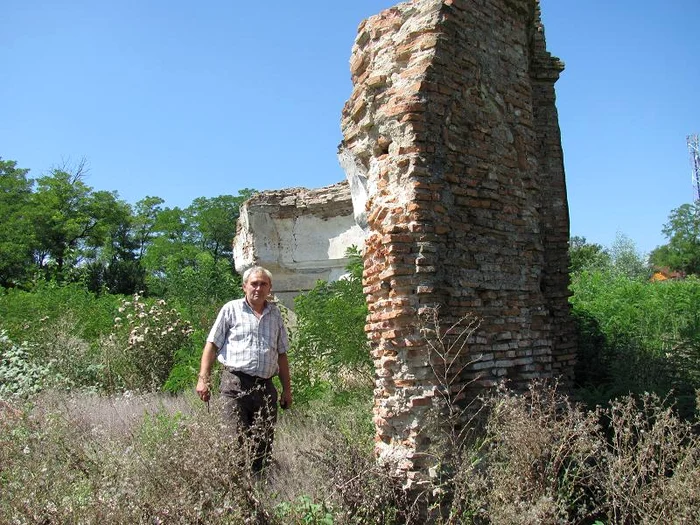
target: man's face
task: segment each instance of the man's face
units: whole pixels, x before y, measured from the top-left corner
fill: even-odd
[[[271,290],[271,283],[267,276],[263,273],[255,273],[248,276],[248,281],[243,284],[243,288],[246,299],[251,306],[256,307],[261,307],[264,303]]]

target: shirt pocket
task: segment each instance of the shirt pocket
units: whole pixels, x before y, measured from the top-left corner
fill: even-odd
[[[260,346],[266,349],[273,350],[277,350],[279,334],[280,334],[280,330],[279,326],[275,323],[270,325],[267,329],[261,329],[259,332],[259,340]]]

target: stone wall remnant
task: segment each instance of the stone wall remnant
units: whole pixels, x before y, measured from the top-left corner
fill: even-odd
[[[360,208],[354,215],[368,230],[364,248],[364,289],[370,311],[366,326],[376,370],[374,419],[378,454],[407,474],[409,484],[414,474],[430,468],[429,437],[422,432],[438,388],[433,370],[438,366],[421,329],[421,314],[439,305],[442,325],[448,326],[470,313],[482,319],[478,331],[470,337],[468,351],[458,357],[465,366],[454,388],[472,396],[507,379],[514,388],[524,388],[531,379],[558,376],[566,383],[572,379],[575,356],[574,332],[568,306],[568,208],[554,85],[564,65],[546,50],[538,0],[412,0],[386,10],[360,24],[349,62],[354,89],[342,112],[343,139],[338,152]]]
[[[345,255],[347,248],[353,245],[362,247],[365,234],[355,223],[349,184],[345,182],[317,189],[295,188],[262,192],[255,195],[242,205],[233,246],[233,256],[236,270],[241,274],[248,268],[254,265],[266,266],[273,274],[273,291],[280,302],[289,308],[293,308],[293,298],[301,292],[311,290],[318,280],[333,281],[342,276],[349,261]]]

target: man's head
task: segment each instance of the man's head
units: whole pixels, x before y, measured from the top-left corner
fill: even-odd
[[[263,308],[267,297],[270,294],[272,282],[272,276],[268,269],[258,266],[254,266],[245,271],[243,275],[243,288],[247,302],[254,309],[259,311]]]

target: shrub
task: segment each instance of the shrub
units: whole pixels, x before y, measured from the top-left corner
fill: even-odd
[[[18,340],[25,340],[41,344],[45,335],[41,330],[49,324],[58,321],[67,314],[71,315],[74,322],[71,331],[72,335],[86,341],[91,345],[95,344],[101,336],[109,333],[112,327],[113,319],[119,305],[120,297],[109,295],[97,295],[87,291],[81,284],[58,284],[54,282],[39,281],[31,291],[24,291],[17,289],[2,290],[0,294],[0,320],[11,338]]]
[[[195,256],[191,265],[183,265],[181,261],[174,259],[169,260],[166,266],[165,277],[162,282],[164,288],[160,296],[164,298],[172,305],[176,307],[195,328],[209,329],[220,307],[229,300],[242,297],[241,278],[232,268],[232,263],[230,259],[223,259],[215,260],[209,252],[200,252]]]
[[[174,357],[174,363],[167,380],[164,386],[164,390],[174,393],[193,388],[196,382],[199,371],[203,342],[206,338],[208,331],[198,329],[193,331],[187,345],[180,348],[176,353]],[[212,381],[214,387],[218,387],[220,369],[214,366]]]
[[[581,396],[593,404],[605,404],[610,399],[630,393],[641,394],[646,391],[654,391],[664,398],[672,391],[680,411],[687,417],[692,416],[695,389],[700,387],[700,308],[700,279],[690,278],[681,281],[653,282],[631,279],[618,273],[602,271],[583,271],[573,277],[571,303],[579,328],[579,352],[577,380]]]
[[[189,323],[183,320],[177,310],[169,309],[165,300],[147,301],[136,293],[131,300],[124,300],[119,310],[120,316],[115,318],[114,331],[103,343],[104,384],[109,391],[122,390],[154,390],[162,387],[170,374],[177,351],[188,345],[192,330]]]
[[[329,282],[319,281],[313,290],[295,297],[296,324],[291,335],[290,361],[295,384],[295,397],[301,402],[319,397],[328,390],[336,392],[353,387],[353,381],[366,386],[371,375],[372,366],[367,338],[364,329],[366,318],[368,312],[361,281],[361,260],[355,249],[350,249],[349,254],[354,260],[348,267],[349,275],[337,281]]]
[[[655,396],[647,395],[638,400],[630,396],[611,404],[609,408],[592,412],[572,403],[551,385],[534,384],[525,397],[505,390],[488,400],[489,415],[485,436],[478,446],[462,455],[462,462],[454,481],[455,490],[450,510],[450,520],[508,524],[545,523],[591,523],[596,520],[613,523],[693,522],[700,500],[700,440],[690,424],[681,420]]]
[[[32,362],[30,358],[31,353],[27,342],[17,344],[11,341],[4,330],[0,330],[0,400],[8,400],[16,398],[25,398],[40,391],[44,386],[46,379],[51,376],[50,362],[42,366]]]
[[[597,432],[597,416],[573,405],[552,388],[540,388],[533,386],[525,397],[503,390],[497,395],[486,400],[488,415],[485,435],[474,450],[465,450],[461,456],[462,463],[453,482],[454,488],[451,517],[469,518],[487,523],[576,523],[595,517],[598,506],[593,479],[595,475],[595,458],[604,451],[604,444],[594,438]]]
[[[637,399],[630,396],[613,402],[603,414],[609,440],[604,460],[600,462],[601,479],[600,492],[606,495],[604,508],[607,519],[610,523],[692,523],[697,520],[700,507],[700,439],[690,423],[683,421],[655,395],[647,394]]]
[[[69,310],[59,317],[46,320],[38,330],[41,343],[32,343],[32,361],[40,363],[50,362],[53,370],[61,380],[64,387],[69,388],[99,388],[101,366],[100,359],[99,342],[90,342],[76,334],[80,323],[73,311]]]

